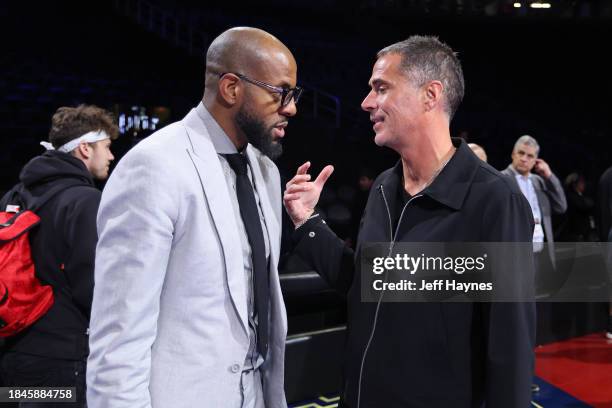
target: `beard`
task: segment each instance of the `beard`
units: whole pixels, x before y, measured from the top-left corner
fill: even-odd
[[[282,145],[280,141],[273,141],[272,134],[273,127],[267,127],[265,123],[260,119],[257,118],[252,114],[243,106],[237,113],[236,118],[236,123],[242,132],[246,135],[248,142],[259,150],[268,157],[273,160],[281,156],[283,149]]]

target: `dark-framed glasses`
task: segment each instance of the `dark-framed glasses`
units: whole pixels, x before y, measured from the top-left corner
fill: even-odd
[[[288,105],[293,98],[294,103],[297,104],[301,95],[303,91],[303,88],[297,86],[293,88],[279,87],[260,81],[253,79],[238,73],[226,72],[219,75],[220,78],[227,74],[232,74],[245,81],[252,84],[266,89],[272,92],[277,93],[281,95],[281,106],[284,107]]]

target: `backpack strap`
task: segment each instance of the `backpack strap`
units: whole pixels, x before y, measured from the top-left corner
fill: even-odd
[[[53,187],[39,197],[34,197],[28,189],[21,183],[17,184],[7,195],[6,204],[19,204],[22,208],[19,210],[29,210],[35,213],[41,209],[47,202],[66,189],[77,186],[84,185],[82,182],[73,182],[71,183],[62,183],[59,185]],[[4,211],[4,209],[0,207],[0,211]]]
[[[0,224],[0,244],[16,239],[40,223],[40,219],[35,213],[24,211],[20,211],[4,222]]]

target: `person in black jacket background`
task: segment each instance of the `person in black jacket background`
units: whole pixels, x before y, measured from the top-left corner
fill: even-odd
[[[345,246],[314,211],[321,190],[334,168],[328,165],[312,183],[308,174],[309,162],[299,167],[295,177],[288,183],[284,198],[285,206],[295,226],[295,251],[326,279],[330,285],[347,296],[348,318],[346,354],[340,406],[354,408],[479,407],[508,408],[527,407],[530,403],[535,341],[535,306],[533,302],[533,260],[530,246],[534,225],[529,205],[518,188],[493,168],[476,157],[463,140],[450,138],[449,123],[463,96],[464,86],[461,66],[454,52],[435,37],[414,36],[379,51],[370,82],[371,90],[361,105],[374,124],[375,144],[394,149],[402,157],[395,166],[382,173],[374,182],[363,216],[355,253]],[[501,268],[501,278],[507,286],[526,285],[522,302],[408,303],[384,303],[382,294],[377,302],[367,302],[361,297],[362,281],[370,271],[361,271],[362,251],[366,244],[377,242],[411,242],[525,242],[521,256],[507,253],[508,259],[520,259],[522,268]]]
[[[31,249],[37,278],[43,283],[53,286],[54,303],[47,313],[24,331],[6,340],[0,360],[0,376],[4,386],[53,387],[64,386],[76,387],[77,402],[73,404],[62,403],[57,406],[85,406],[85,364],[88,353],[88,332],[93,290],[95,248],[97,240],[96,217],[101,194],[94,184],[94,179],[103,180],[108,177],[110,163],[114,158],[110,150],[111,140],[118,137],[118,128],[111,114],[93,105],[81,105],[75,108],[60,107],[53,116],[48,142],[41,142],[48,150],[25,165],[20,174],[20,181],[35,200],[59,185],[71,186],[56,195],[39,210],[40,224],[30,233]],[[0,208],[4,209],[13,195],[10,190],[0,201]],[[54,405],[45,403],[46,408]]]
[[[612,238],[612,167],[609,167],[602,175],[598,184],[598,207],[599,237],[601,242],[607,242],[606,253],[605,251],[608,271],[609,287],[612,287],[612,250],[611,246]],[[612,340],[612,290],[610,293],[609,311],[608,322],[606,332],[606,337]]]
[[[566,196],[567,202],[566,223],[561,236],[566,241],[571,242],[598,241],[597,232],[594,218],[596,209],[595,201],[587,194],[586,187],[587,183],[583,175],[575,172],[568,175],[565,180]]]

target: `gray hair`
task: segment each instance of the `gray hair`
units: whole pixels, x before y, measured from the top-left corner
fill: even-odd
[[[540,147],[536,139],[529,135],[524,135],[520,137],[519,137],[515,143],[513,150],[513,152],[516,151],[519,146],[524,144],[530,146],[535,147],[536,151],[536,156],[540,155],[539,154]]]
[[[382,49],[377,54],[377,58],[390,54],[399,54],[401,58],[401,67],[413,84],[420,87],[429,81],[436,80],[442,82],[445,99],[444,109],[451,119],[458,108],[464,96],[465,86],[462,68],[456,53],[447,45],[434,36],[424,36],[414,35],[403,41],[393,44]]]

